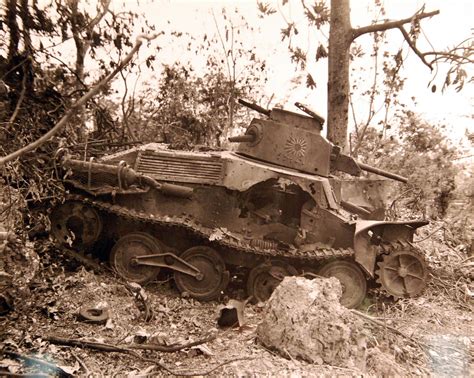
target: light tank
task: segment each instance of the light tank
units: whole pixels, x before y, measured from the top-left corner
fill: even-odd
[[[379,286],[387,294],[396,297],[410,297],[418,295],[426,285],[428,273],[423,253],[413,245],[413,235],[418,227],[426,225],[428,221],[376,221],[364,219],[369,214],[365,209],[340,199],[340,181],[331,172],[340,171],[357,176],[364,170],[404,182],[405,178],[358,162],[344,154],[321,135],[324,119],[301,104],[296,104],[306,115],[275,108],[271,111],[239,99],[242,104],[262,113],[264,117],[254,118],[243,135],[229,138],[230,142],[238,144],[235,151],[212,151],[202,152],[174,150],[163,144],[154,143],[132,148],[97,160],[83,161],[61,153],[62,179],[68,191],[66,202],[54,209],[50,217],[52,234],[63,246],[94,255],[107,240],[112,246],[109,255],[109,263],[124,279],[143,284],[155,279],[161,269],[172,270],[179,291],[199,300],[212,300],[224,293],[231,277],[244,276],[247,293],[258,301],[265,301],[286,275],[333,276],[340,280],[343,288],[342,303],[349,308],[358,307],[365,298],[368,285]]]

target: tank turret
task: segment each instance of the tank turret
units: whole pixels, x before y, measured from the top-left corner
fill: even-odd
[[[239,154],[281,166],[325,177],[329,177],[331,170],[338,170],[358,177],[362,170],[402,182],[408,182],[405,177],[355,161],[352,157],[341,153],[339,148],[331,143],[321,135],[325,119],[299,102],[294,104],[308,115],[300,114],[277,108],[270,110],[265,109],[257,105],[240,99],[239,103],[254,110],[268,117],[267,119],[256,118],[252,120],[244,135],[229,138],[230,142],[239,143],[236,152]]]

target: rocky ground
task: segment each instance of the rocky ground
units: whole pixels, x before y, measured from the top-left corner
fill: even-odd
[[[71,375],[109,376],[116,375],[142,376],[157,375],[270,375],[274,376],[341,375],[431,375],[468,376],[474,373],[473,366],[472,261],[460,247],[445,245],[435,233],[420,244],[427,252],[432,273],[428,288],[421,297],[393,302],[372,292],[362,309],[344,313],[345,324],[354,335],[363,335],[364,343],[359,345],[344,342],[347,349],[338,354],[342,359],[312,358],[296,353],[289,347],[275,349],[257,332],[258,326],[268,320],[269,306],[245,304],[243,324],[232,327],[218,327],[217,319],[229,297],[214,302],[202,303],[179,295],[170,278],[162,274],[157,281],[142,288],[122,281],[105,267],[100,273],[88,270],[54,248],[48,240],[36,242],[11,242],[2,244],[2,296],[10,301],[13,308],[4,312],[0,319],[0,340],[1,344],[0,375],[25,374],[66,376]],[[311,314],[321,326],[331,322],[334,330],[343,315],[331,306]],[[108,313],[108,319],[98,323],[85,320],[78,314],[84,306],[97,309],[92,315]],[[364,363],[350,363],[343,353],[356,358]],[[293,293],[294,301],[303,300]]]

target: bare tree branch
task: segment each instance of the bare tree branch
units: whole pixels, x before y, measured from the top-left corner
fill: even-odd
[[[105,1],[101,1],[102,9],[102,11],[97,13],[96,17],[87,25],[87,29],[91,31],[95,28],[95,26],[99,23],[109,10],[109,5],[110,7],[111,0],[103,0]]]
[[[80,24],[80,15],[78,7],[79,3],[78,0],[71,1],[71,28],[77,51],[76,62],[76,73],[82,82],[84,79],[84,63],[86,55],[92,43],[91,39],[93,30],[106,14],[109,10],[111,0],[107,0],[101,1],[102,11],[98,12],[97,14],[86,27],[79,28]],[[83,39],[81,34],[85,29],[89,37]]]
[[[474,63],[474,59],[469,58],[468,56],[464,56],[457,54],[453,53],[453,50],[445,52],[441,51],[434,51],[428,52],[421,54],[424,56],[434,55],[435,57],[430,63],[432,64],[442,59],[454,61],[457,61],[462,64]]]
[[[129,106],[128,110],[126,102],[128,94],[128,90],[127,79],[125,75],[124,76],[123,71],[121,71],[120,74],[123,81],[125,87],[121,102],[122,117],[122,121],[125,127],[125,128],[129,133],[131,137],[132,141],[137,141],[137,139],[134,133],[130,127],[129,120],[131,113],[132,106]]]
[[[420,13],[419,11],[411,17],[399,20],[391,21],[387,21],[382,23],[378,23],[366,26],[353,29],[352,34],[352,41],[364,34],[380,31],[385,31],[391,29],[398,28],[403,25],[409,23],[413,22],[415,20],[420,20],[425,18],[429,18],[439,14],[439,10],[426,13]]]
[[[374,76],[370,96],[369,110],[367,119],[360,129],[356,125],[356,133],[357,139],[354,148],[350,150],[354,157],[358,155],[358,151],[365,136],[367,130],[370,125],[372,120],[376,113],[374,109],[375,99],[376,94],[378,93],[377,89],[378,79],[378,67],[379,69],[378,60],[378,53],[379,47],[377,37],[374,41]],[[352,112],[354,113],[352,101],[350,98],[350,104],[352,108]]]
[[[150,41],[157,37],[157,34],[149,36],[147,35],[141,35],[137,37],[136,42],[131,51],[127,55],[116,67],[113,71],[100,81],[78,100],[70,108],[52,129],[34,142],[0,159],[0,167],[30,151],[37,148],[46,142],[64,128],[69,120],[75,113],[79,109],[103,89],[105,85],[119,73],[132,59],[135,54],[140,48],[144,40]]]
[[[432,64],[426,61],[425,56],[416,46],[415,43],[410,37],[408,33],[404,28],[403,26],[399,26],[398,29],[400,30],[410,47],[422,61],[422,62],[430,68],[430,70],[433,70]]]

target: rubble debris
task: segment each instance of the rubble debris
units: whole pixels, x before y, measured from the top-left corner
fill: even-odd
[[[247,304],[247,301],[244,302],[232,299],[224,306],[219,306],[219,313],[217,322],[220,327],[232,327],[237,326],[242,327],[245,321],[244,312],[245,305]]]
[[[84,320],[91,323],[100,324],[106,323],[110,316],[109,308],[107,307],[87,306],[87,305],[80,308],[79,313],[79,317]]]
[[[283,356],[292,358],[300,358],[312,363],[352,368],[364,371],[366,362],[367,337],[368,333],[364,330],[362,320],[340,304],[342,289],[339,281],[334,278],[316,278],[309,280],[303,277],[286,277],[276,289],[264,308],[263,319],[257,328],[257,335],[259,339],[266,347],[279,351]]]

